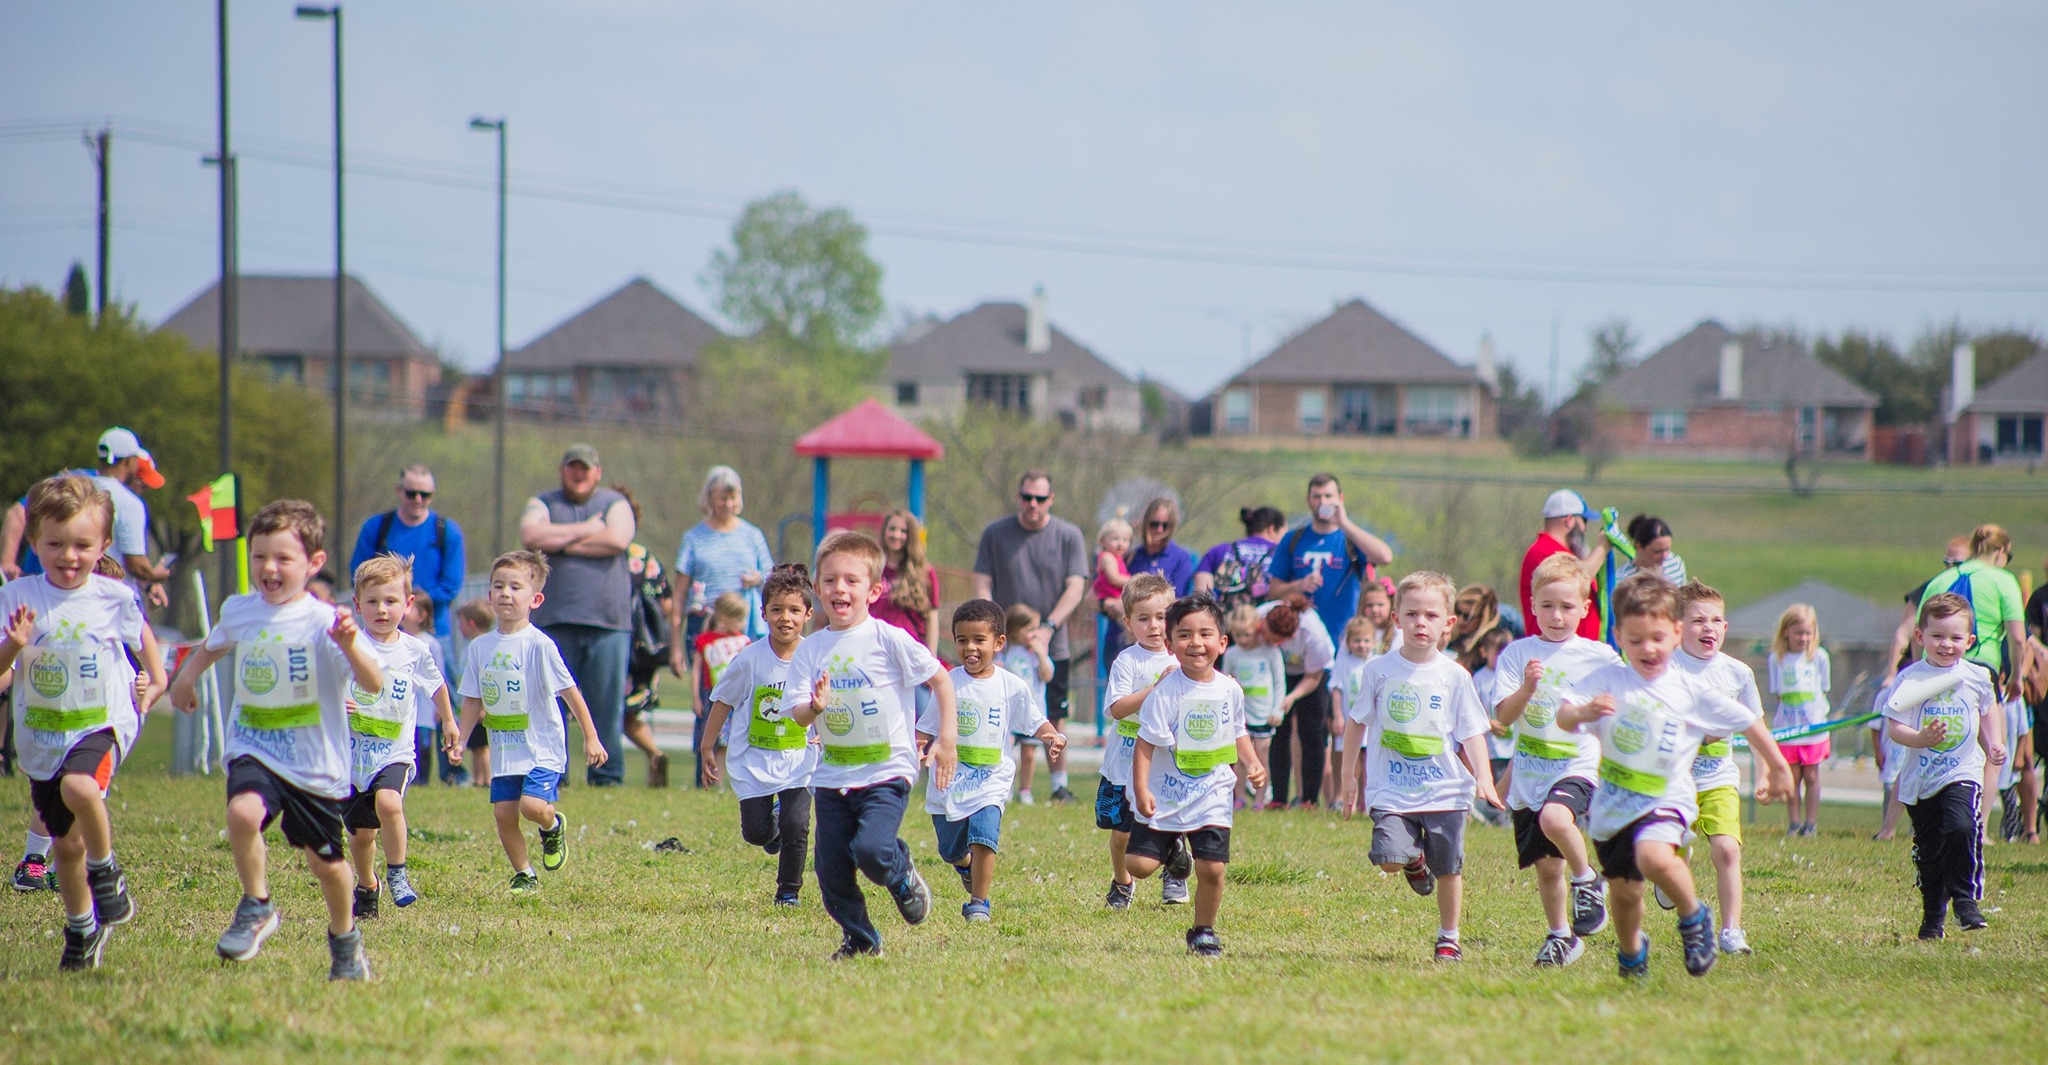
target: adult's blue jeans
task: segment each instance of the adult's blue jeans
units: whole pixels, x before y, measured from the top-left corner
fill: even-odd
[[[587,703],[595,730],[610,759],[603,765],[587,769],[586,781],[593,786],[618,785],[624,783],[624,748],[623,723],[631,643],[631,633],[575,624],[556,624],[543,630],[557,645],[570,672]],[[565,703],[561,707],[566,720],[572,720],[569,735],[578,734]]]

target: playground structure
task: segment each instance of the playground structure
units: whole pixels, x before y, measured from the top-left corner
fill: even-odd
[[[845,529],[861,529],[879,534],[883,513],[870,511],[831,512],[830,484],[831,462],[834,458],[908,459],[907,508],[921,523],[925,521],[925,462],[944,458],[944,448],[939,442],[870,398],[799,437],[794,446],[795,454],[813,458],[814,483],[811,521],[814,548],[830,532]]]

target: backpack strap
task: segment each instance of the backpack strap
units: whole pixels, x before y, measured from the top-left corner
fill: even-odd
[[[396,509],[382,513],[379,518],[379,523],[374,537],[372,555],[381,555],[387,552],[389,535],[397,518]]]

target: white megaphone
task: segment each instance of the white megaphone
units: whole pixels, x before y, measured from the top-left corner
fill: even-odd
[[[1907,710],[1932,701],[1959,687],[1966,679],[1961,671],[1942,673],[1910,679],[1896,685],[1882,710],[1886,712]]]

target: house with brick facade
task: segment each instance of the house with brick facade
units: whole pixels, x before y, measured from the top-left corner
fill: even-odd
[[[542,418],[675,422],[684,419],[703,347],[725,336],[717,327],[645,278],[635,278],[517,349],[506,352],[504,363],[506,407],[510,414]]]
[[[945,321],[918,321],[889,344],[883,396],[896,413],[910,419],[956,419],[974,408],[994,410],[1077,429],[1096,429],[1134,433],[1145,427],[1145,413],[1138,382],[1051,323],[1044,293],[1040,290],[1027,304],[988,301]]]
[[[2044,423],[2048,423],[2048,349],[2044,349],[2005,374],[1966,395],[1950,425],[1949,461],[1959,464],[2003,462],[2039,463],[2044,459]],[[1969,357],[1969,364],[1957,366],[1956,380],[1969,381],[1974,374],[1974,360],[1966,348],[1956,354],[1959,361]]]
[[[1329,435],[1471,438],[1498,436],[1494,386],[1483,355],[1480,367],[1462,365],[1360,299],[1352,299],[1298,333],[1223,384],[1207,401],[1207,417],[1196,421],[1214,435],[1318,436]]]
[[[1877,397],[1818,360],[1804,345],[1787,339],[1735,333],[1708,319],[1600,387],[1596,417],[1599,434],[1615,454],[1709,458],[1782,459],[1788,455],[1868,459]]]

